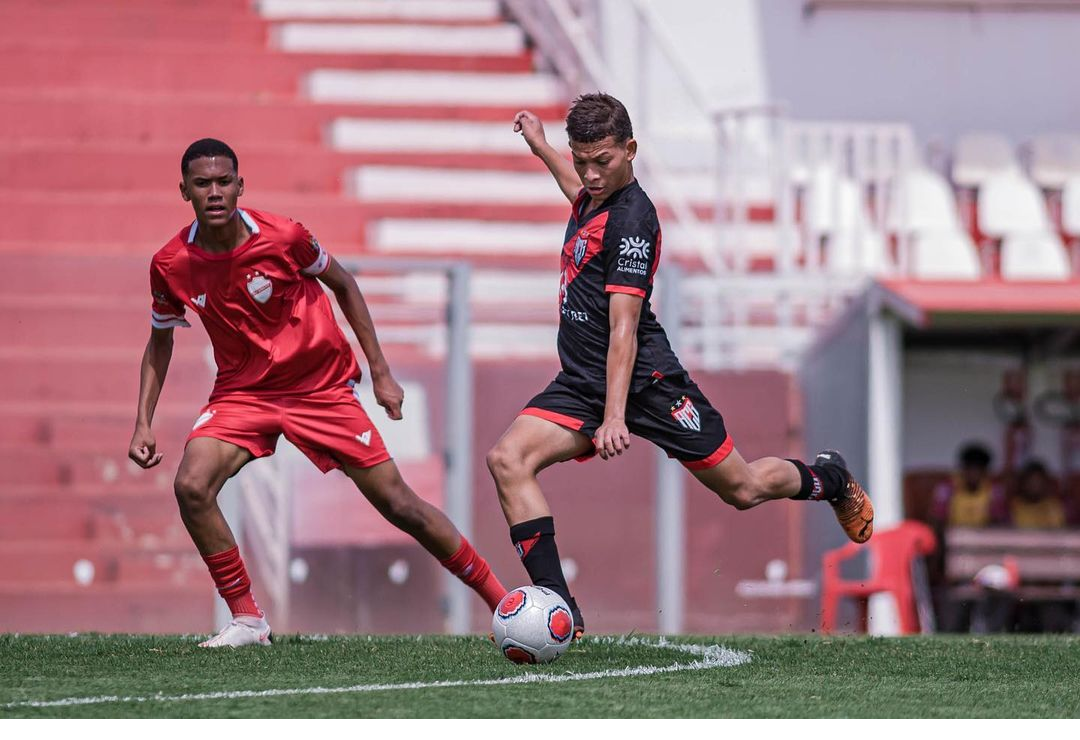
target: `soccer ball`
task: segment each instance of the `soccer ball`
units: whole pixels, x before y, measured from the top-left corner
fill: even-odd
[[[535,586],[527,586],[513,589],[503,597],[493,615],[492,628],[495,644],[510,661],[521,664],[548,663],[558,658],[569,646],[573,633],[573,617],[565,601],[556,593],[546,588]]]

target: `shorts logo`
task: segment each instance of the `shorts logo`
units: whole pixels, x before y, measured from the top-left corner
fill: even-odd
[[[582,231],[578,236],[575,242],[573,258],[576,266],[580,267],[582,261],[587,250],[587,242],[588,232]]]
[[[265,304],[269,299],[273,292],[273,285],[270,280],[257,271],[253,274],[247,274],[247,290],[254,300],[261,304]]]
[[[366,446],[370,446],[371,435],[372,433],[370,429],[361,434],[355,435],[355,439]]]
[[[645,260],[649,259],[650,242],[638,237],[622,237],[619,248],[621,256]]]
[[[193,305],[200,308],[205,308],[206,302],[206,294],[204,293],[192,299]]]
[[[193,431],[197,429],[211,420],[216,412],[215,410],[208,410],[201,415],[196,421],[192,429]]]
[[[528,599],[525,591],[517,589],[504,596],[497,608],[496,613],[499,618],[505,620],[510,618],[522,611],[526,605]]]
[[[671,407],[671,416],[683,427],[695,431],[701,431],[701,421],[700,414],[689,398],[684,395]]]

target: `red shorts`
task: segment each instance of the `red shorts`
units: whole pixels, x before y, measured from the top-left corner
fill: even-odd
[[[234,394],[223,396],[204,407],[188,438],[208,437],[232,443],[247,450],[256,457],[266,457],[274,453],[278,437],[282,434],[299,449],[324,473],[346,465],[357,468],[368,468],[391,459],[380,436],[359,401],[351,386],[345,385],[297,396],[265,398],[250,394]]]

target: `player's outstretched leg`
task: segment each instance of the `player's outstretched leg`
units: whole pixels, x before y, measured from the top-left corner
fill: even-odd
[[[226,442],[208,437],[198,437],[189,441],[179,468],[174,486],[182,520],[206,564],[220,595],[229,606],[233,619],[219,634],[201,643],[201,647],[239,647],[249,645],[270,646],[271,630],[264,614],[251,594],[251,582],[232,533],[217,504],[217,496],[224,483],[253,457],[248,451]]]
[[[420,498],[405,482],[393,461],[385,461],[368,468],[344,467],[345,473],[355,482],[359,489],[385,519],[414,538],[448,570],[476,592],[493,612],[507,591],[494,574],[486,560],[479,554],[442,511]]]
[[[510,528],[511,540],[533,584],[551,589],[566,601],[573,615],[575,640],[584,633],[584,621],[579,607],[571,594],[562,569],[555,538],[554,521],[536,477],[541,470],[553,464],[589,454],[594,447],[587,436],[541,418],[525,415],[519,416],[487,456],[487,464],[495,481],[504,515]]]
[[[702,483],[715,492],[727,503],[739,509],[748,509],[770,500],[786,498],[800,500],[829,502],[846,534],[853,541],[859,543],[867,541],[873,533],[873,507],[869,497],[847,469],[845,461],[836,451],[826,451],[819,454],[812,466],[799,460],[768,457],[756,460],[748,464],[735,449],[723,461],[709,468],[691,471]]]

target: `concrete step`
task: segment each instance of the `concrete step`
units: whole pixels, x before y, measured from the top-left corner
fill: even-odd
[[[441,26],[391,23],[371,24],[336,22],[332,23],[291,22],[274,25],[271,34],[271,47],[287,52],[313,53],[431,55],[485,56],[489,55],[520,56],[526,51],[525,36],[521,28],[511,24],[491,24],[475,26]]]
[[[373,250],[389,253],[442,255],[447,254],[494,255],[532,255],[549,257],[552,264],[557,264],[566,227],[566,221],[538,222],[528,223],[516,221],[489,221],[466,219],[433,219],[385,218],[372,222],[369,227],[368,240]]]
[[[0,401],[47,401],[60,402],[92,399],[98,401],[134,402],[138,398],[140,353],[134,351],[127,357],[103,356],[78,358],[73,357],[38,356],[0,357]],[[181,358],[173,357],[165,383],[171,397],[196,400],[208,397],[213,385],[214,372],[203,358]]]
[[[461,203],[471,201],[506,204],[530,204],[561,205],[569,212],[568,201],[550,175],[545,172],[490,172],[482,170],[469,170],[368,165],[353,170],[347,179],[348,192],[361,200],[387,202]]]
[[[171,633],[211,632],[214,622],[214,607],[216,595],[209,584],[176,587],[168,583],[158,584],[103,584],[89,588],[68,584],[17,584],[0,586],[0,600],[5,606],[0,612],[0,632],[40,633],[100,632],[107,633]]]
[[[494,122],[459,120],[442,120],[388,119],[340,117],[333,120],[327,128],[327,144],[336,150],[344,152],[386,152],[436,154],[458,153],[483,158],[485,165],[491,155],[512,155],[534,163],[529,169],[540,171],[544,167],[531,153],[520,135],[513,132],[513,113],[503,121]],[[549,140],[569,157],[562,122],[554,118],[544,124]],[[419,163],[429,166],[438,166],[434,161]]]
[[[555,107],[566,101],[556,77],[541,73],[513,73],[501,74],[397,71],[375,72],[325,69],[312,72],[305,78],[304,89],[309,100],[326,103],[446,105],[503,106],[516,108]]]
[[[173,196],[178,201],[179,162],[185,143],[152,143],[141,147],[121,142],[83,142],[72,140],[33,140],[0,145],[0,170],[26,190],[77,191],[134,191]],[[315,144],[244,146],[237,151],[246,186],[253,189],[285,192],[341,194],[348,169],[369,164],[475,169],[481,160],[486,170],[540,171],[544,166],[526,150],[488,155],[479,160],[474,152],[462,151],[432,152],[395,150],[383,141],[372,138],[380,132],[373,130],[363,134],[372,147],[355,151],[332,151]],[[115,166],[122,157],[124,167]]]
[[[5,240],[40,238],[44,241],[66,241],[74,234],[109,234],[112,238],[129,242],[143,241],[147,258],[193,220],[191,207],[175,195],[147,193],[9,191],[0,189],[0,200],[5,206]],[[357,202],[320,195],[260,192],[252,188],[241,200],[240,205],[287,215],[306,224],[331,251],[339,243],[356,243],[364,234],[365,216]]]
[[[241,49],[224,56],[215,53],[217,47],[167,45],[125,44],[121,47],[79,43],[0,43],[0,90],[33,90],[51,87],[74,88],[106,88],[116,91],[174,92],[188,94],[206,92],[208,79],[214,79],[214,92],[250,96],[257,93],[292,97],[301,91],[303,78],[315,70],[331,66],[351,70],[391,70],[396,69],[471,72],[528,72],[533,64],[525,52],[510,54],[459,54],[373,52],[364,54],[274,53],[259,49]]]
[[[25,444],[0,446],[0,487],[19,486],[55,486],[58,490],[85,485],[147,485],[147,474],[127,457],[127,445],[117,445],[105,450],[96,445],[89,449],[81,449],[77,446],[58,447],[40,444]],[[149,482],[156,487],[161,487],[155,476],[149,476]]]
[[[497,0],[396,0],[390,3],[383,0],[257,0],[256,7],[262,17],[275,20],[308,18],[313,19],[350,19],[370,21],[395,21],[426,22],[438,24],[492,22],[499,20],[500,10]]]
[[[215,93],[183,94],[157,94],[117,91],[105,85],[93,88],[63,89],[52,88],[40,91],[0,91],[0,140],[17,141],[27,140],[128,141],[134,145],[163,141],[179,147],[208,135],[236,144],[241,154],[245,147],[306,143],[313,146],[322,142],[324,129],[335,119],[344,117],[401,118],[509,122],[521,107],[515,103],[471,104],[454,98],[444,102],[386,101],[361,104],[320,104],[266,95],[219,95]],[[564,106],[552,104],[534,111],[547,121],[565,114]]]
[[[118,450],[125,455],[133,433],[137,398],[125,403],[107,403],[83,400],[76,402],[18,401],[0,402],[0,417],[5,421],[0,427],[0,446],[38,444],[61,448],[70,445],[80,445],[91,439],[103,449]],[[187,401],[171,396],[167,385],[154,417],[153,427],[159,451],[167,455],[161,467],[154,468],[154,476],[164,472],[166,485],[171,478],[168,468],[178,463],[183,444],[205,401]]]
[[[44,541],[27,543],[0,543],[0,588],[17,584],[52,584],[59,587],[77,585],[87,588],[98,588],[112,584],[170,585],[176,588],[206,589],[211,583],[205,564],[193,545],[165,548],[149,548],[111,543],[102,545],[83,541]]]
[[[121,43],[132,40],[176,42],[181,41],[222,46],[232,49],[247,48],[266,48],[268,24],[248,9],[230,4],[221,7],[205,6],[191,10],[170,5],[151,3],[130,4],[123,7],[111,6],[107,3],[87,3],[66,7],[47,4],[29,5],[5,2],[0,8],[0,41],[27,39],[75,40],[88,39]]]
[[[5,486],[0,495],[4,516],[0,521],[0,542],[30,542],[42,540],[92,540],[102,542],[137,544],[144,547],[177,546],[190,541],[181,521],[171,487],[123,486],[111,484],[98,489],[90,495],[83,487],[29,486]]]

